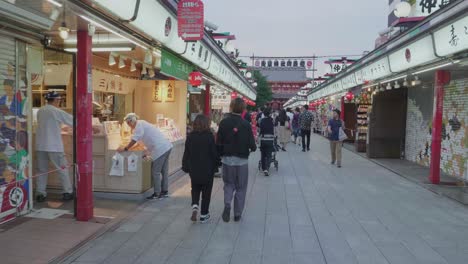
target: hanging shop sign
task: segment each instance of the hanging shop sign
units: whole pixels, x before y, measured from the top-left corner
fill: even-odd
[[[137,80],[128,78],[120,77],[100,70],[92,69],[92,81],[90,85],[93,91],[107,92],[121,94],[127,94],[133,92],[136,86]]]
[[[181,0],[178,4],[178,35],[185,41],[198,41],[202,39],[204,35],[204,3],[200,0]]]
[[[446,56],[460,52],[468,49],[468,15],[462,18],[439,30],[434,33],[435,49],[438,56]]]
[[[163,101],[168,102],[175,102],[175,81],[164,81],[162,82],[163,90]]]
[[[193,70],[193,66],[190,64],[186,62],[169,52],[163,49],[162,54],[161,73],[168,75],[181,80],[188,80],[189,75]]]
[[[429,62],[433,60],[437,59],[434,53],[432,37],[429,35],[418,40],[390,54],[389,57],[391,69],[392,72],[401,72],[406,70]]]
[[[159,81],[155,81],[154,84],[152,94],[152,101],[155,102],[161,102],[162,100],[162,91],[161,86]]]
[[[203,74],[197,71],[194,71],[189,74],[189,82],[193,87],[197,87],[201,85],[203,80]]]

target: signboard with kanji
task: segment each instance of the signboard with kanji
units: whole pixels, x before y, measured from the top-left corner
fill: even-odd
[[[178,35],[185,41],[198,41],[202,39],[204,35],[204,3],[200,0],[180,0],[178,4]]]
[[[162,53],[161,61],[162,59],[161,68],[161,72],[165,75],[173,77],[182,80],[188,80],[190,73],[195,69],[192,65],[185,61],[174,55],[170,52],[164,49],[163,48]]]

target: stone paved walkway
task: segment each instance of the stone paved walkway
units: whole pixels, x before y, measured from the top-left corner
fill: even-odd
[[[210,224],[192,224],[189,220],[190,212],[190,187],[186,177],[181,188],[175,189],[170,200],[149,202],[142,209],[116,230],[108,233],[91,243],[68,259],[66,263],[147,263],[186,264],[194,263],[233,264],[266,263],[270,264],[303,263],[351,264],[356,263],[378,264],[383,263],[454,263],[468,264],[468,208],[453,201],[431,192],[355,154],[344,150],[343,168],[339,169],[329,164],[327,141],[319,136],[312,136],[312,152],[304,154],[297,146],[291,145],[288,152],[279,154],[280,170],[268,178],[257,174],[256,168],[258,153],[251,159],[251,176],[245,215],[241,223],[224,223],[220,218],[223,205],[222,196],[222,184],[218,179],[215,185],[211,210],[213,218]]]

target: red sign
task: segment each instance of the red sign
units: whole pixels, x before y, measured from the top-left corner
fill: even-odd
[[[178,4],[178,35],[185,41],[198,41],[202,39],[204,35],[204,3],[200,0],[180,0]]]
[[[197,87],[201,85],[203,80],[203,75],[199,72],[194,71],[189,74],[189,81],[192,86]]]

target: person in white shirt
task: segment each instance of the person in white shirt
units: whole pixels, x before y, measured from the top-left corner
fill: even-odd
[[[127,151],[133,147],[139,141],[143,142],[147,149],[151,153],[152,161],[151,172],[154,184],[154,194],[146,199],[161,199],[169,197],[168,190],[168,178],[169,158],[173,145],[157,127],[143,120],[139,120],[139,117],[134,113],[129,113],[124,119],[128,126],[132,128],[133,132],[132,139],[130,143],[126,147],[117,149],[120,152]]]
[[[73,190],[69,174],[67,161],[65,157],[63,144],[62,140],[61,129],[62,124],[73,126],[73,116],[58,108],[60,104],[61,98],[57,92],[49,92],[46,96],[47,104],[38,110],[37,117],[38,125],[36,131],[36,154],[38,178],[37,179],[36,198],[37,202],[45,202],[47,195],[46,188],[48,179],[49,161],[53,164],[53,169],[57,171],[60,176],[63,190],[63,200],[73,200]]]

